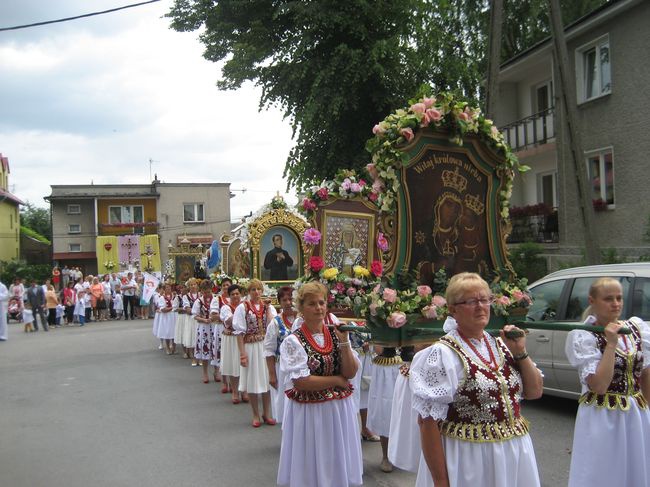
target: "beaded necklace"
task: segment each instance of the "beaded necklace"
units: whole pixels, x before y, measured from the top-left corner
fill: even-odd
[[[470,340],[463,335],[459,330],[457,330],[460,337],[470,348],[483,363],[490,369],[494,371],[498,370],[498,364],[489,342],[484,333],[482,338],[488,350],[490,360],[489,361],[483,357],[476,347],[472,344]]]
[[[324,338],[324,343],[321,347],[314,338],[304,322],[303,323],[300,328],[307,341],[313,349],[317,352],[322,355],[327,355],[331,353],[333,349],[333,342],[331,334],[326,328],[324,324],[322,327],[322,331]]]

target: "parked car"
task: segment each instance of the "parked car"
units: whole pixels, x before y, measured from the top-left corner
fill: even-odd
[[[589,266],[572,268],[554,272],[528,286],[534,301],[527,314],[527,319],[537,321],[569,321],[580,322],[583,311],[588,306],[588,291],[592,282],[599,277],[612,277],[621,281],[624,303],[621,319],[636,316],[646,321],[650,321],[650,263],[626,263],[620,264]],[[568,332],[560,331],[545,331],[531,329],[527,339],[527,349],[533,359],[544,374],[544,392],[550,395],[571,398],[578,398],[581,390],[577,370],[570,365],[565,354],[565,344]]]

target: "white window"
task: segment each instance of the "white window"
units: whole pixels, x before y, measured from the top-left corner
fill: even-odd
[[[204,208],[203,203],[185,203],[183,206],[183,221],[187,223],[196,222],[204,222]]]
[[[81,244],[77,243],[70,243],[69,246],[69,251],[72,252],[81,252]]]
[[[553,208],[558,206],[557,197],[557,172],[551,172],[537,173],[537,183],[538,201],[547,205],[548,207]]]
[[[578,102],[583,102],[611,93],[611,66],[609,42],[608,36],[604,36],[576,50],[576,61],[577,73],[576,77],[578,85]]]
[[[68,234],[69,233],[81,233],[81,231],[80,224],[69,224]]]
[[[605,204],[609,206],[615,204],[614,193],[614,173],[613,152],[611,148],[607,148],[596,151],[593,151],[587,154],[587,166],[589,182],[592,192],[592,198],[596,206]]]
[[[109,206],[109,224],[134,223],[144,223],[144,216],[143,205],[137,206]]]
[[[67,214],[81,214],[80,204],[68,204],[67,207]]]

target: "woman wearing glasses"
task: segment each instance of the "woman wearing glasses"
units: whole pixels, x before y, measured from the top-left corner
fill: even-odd
[[[468,487],[477,485],[499,487],[540,486],[534,450],[528,431],[528,422],[520,415],[520,399],[536,399],[542,395],[542,375],[526,352],[525,336],[514,340],[505,338],[504,331],[518,329],[510,324],[506,326],[497,340],[484,332],[490,317],[490,306],[493,301],[488,284],[476,273],[460,273],[450,280],[446,294],[449,311],[458,325],[434,344],[415,355],[410,371],[410,384],[413,394],[413,406],[418,414],[422,451],[416,486],[455,487]]]

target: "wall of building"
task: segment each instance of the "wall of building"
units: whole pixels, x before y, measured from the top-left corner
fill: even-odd
[[[157,186],[160,197],[158,204],[158,214],[161,255],[163,262],[167,260],[167,248],[169,243],[176,247],[179,236],[204,235],[210,234],[213,239],[218,239],[224,233],[230,232],[230,191],[228,183],[201,184],[186,184],[162,183]],[[183,218],[183,206],[187,203],[204,203],[204,223],[184,223]]]
[[[0,201],[0,261],[8,261],[19,258],[20,246],[20,223],[19,208],[16,203],[8,201]]]
[[[95,237],[96,233],[95,222],[95,208],[93,199],[67,199],[62,201],[58,200],[51,201],[52,221],[53,238],[52,240],[54,253],[65,253],[70,252],[69,244],[73,243],[77,243],[81,244],[81,252],[95,252]],[[80,204],[81,214],[68,214],[68,204]],[[69,224],[80,224],[81,233],[72,235],[69,231]]]
[[[609,147],[613,148],[615,209],[595,213],[601,248],[616,247],[621,255],[638,255],[649,246],[643,239],[650,212],[650,201],[647,196],[648,176],[647,155],[650,151],[650,119],[647,114],[650,109],[650,98],[640,93],[639,88],[646,85],[650,69],[645,61],[650,40],[650,3],[642,2],[620,15],[569,42],[569,57],[572,69],[575,74],[575,50],[605,34],[609,34],[612,85],[611,94],[578,105],[583,150],[588,151]],[[560,244],[567,249],[584,247],[584,235],[581,224],[575,175],[566,133],[558,132],[558,160],[561,197],[560,206]]]

